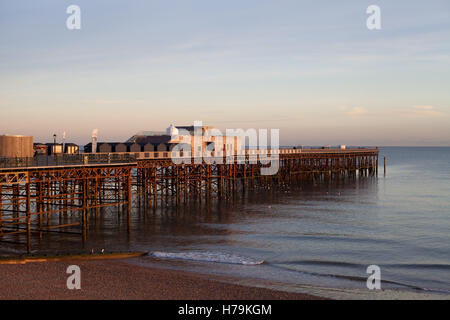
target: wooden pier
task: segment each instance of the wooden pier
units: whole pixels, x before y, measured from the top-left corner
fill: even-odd
[[[75,232],[80,234],[81,241],[86,241],[90,218],[102,207],[113,206],[126,213],[130,219],[133,211],[133,199],[139,198],[145,207],[154,207],[171,204],[180,206],[189,201],[211,201],[211,199],[224,199],[245,194],[246,190],[260,186],[275,186],[288,183],[294,179],[299,180],[327,181],[341,177],[354,176],[372,176],[378,173],[378,148],[360,148],[358,149],[281,149],[276,152],[276,159],[279,169],[275,175],[261,175],[261,168],[269,166],[256,161],[261,155],[259,150],[246,150],[243,154],[230,156],[220,156],[220,161],[213,162],[195,159],[195,155],[184,155],[188,163],[180,163],[172,159],[184,158],[181,153],[175,155],[170,152],[147,152],[127,154],[124,162],[114,160],[117,155],[91,155],[83,154],[67,159],[56,160],[52,166],[48,159],[44,165],[36,165],[35,160],[16,162],[23,164],[8,168],[0,168],[0,242],[23,243],[29,253],[32,249],[31,242],[33,234],[41,236],[47,232]]]

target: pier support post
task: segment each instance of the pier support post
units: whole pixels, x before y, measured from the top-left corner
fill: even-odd
[[[2,230],[2,219],[3,215],[2,210],[2,205],[3,195],[2,184],[0,184],[0,236],[1,238]]]
[[[132,188],[131,169],[128,173],[128,176],[126,177],[127,189],[127,213],[127,231],[130,232],[131,230],[131,219],[132,199]]]
[[[26,211],[27,237],[27,252],[28,254],[31,253],[31,223],[30,208],[31,210],[30,201],[31,196],[30,193],[30,183],[26,183]]]
[[[82,200],[82,232],[83,248],[87,238],[87,198],[88,200],[87,189],[88,183],[87,179],[83,179],[82,182],[83,189]]]

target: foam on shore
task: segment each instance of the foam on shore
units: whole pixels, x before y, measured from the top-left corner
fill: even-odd
[[[169,252],[155,251],[148,254],[157,258],[170,259],[186,260],[206,262],[225,263],[231,264],[252,265],[259,265],[265,262],[262,260],[258,260],[233,254],[225,253],[221,252],[199,251],[173,252]]]

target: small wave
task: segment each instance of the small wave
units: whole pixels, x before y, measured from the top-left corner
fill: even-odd
[[[150,252],[149,255],[159,258],[170,259],[187,260],[207,262],[226,263],[232,264],[251,265],[259,265],[265,262],[262,260],[257,260],[237,255],[220,252],[207,252],[200,251],[178,252],[166,252],[157,251],[153,252]]]
[[[362,267],[370,265],[368,264],[362,264],[347,262],[339,261],[335,261],[313,260],[293,260],[291,261],[271,261],[272,264],[296,265],[303,265],[332,266],[354,267]]]
[[[369,263],[359,263],[339,261],[323,260],[278,260],[272,260],[271,262],[272,264],[295,265],[301,265],[324,266],[330,266],[364,268],[371,264]],[[450,264],[431,264],[409,263],[406,264],[402,263],[398,263],[396,264],[380,264],[380,266],[385,267],[401,269],[433,269],[445,271],[450,270]]]
[[[338,279],[350,280],[360,282],[366,282],[368,278],[357,276],[353,276],[340,274],[324,273],[292,269],[287,266],[283,266],[279,264],[271,264],[270,265],[277,268],[286,270],[286,271],[302,273],[311,275],[316,276],[337,278]],[[422,287],[416,285],[392,280],[382,279],[381,282],[399,286],[415,290],[422,291],[445,294],[449,294],[450,290],[434,288],[430,288]]]

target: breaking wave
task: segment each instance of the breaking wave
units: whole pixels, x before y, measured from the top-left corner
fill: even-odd
[[[154,257],[166,259],[171,259],[186,260],[206,262],[226,263],[230,264],[253,265],[259,265],[264,263],[264,260],[258,260],[233,254],[231,254],[220,252],[196,251],[180,252],[166,252],[156,251],[154,252],[150,252],[149,255]]]

